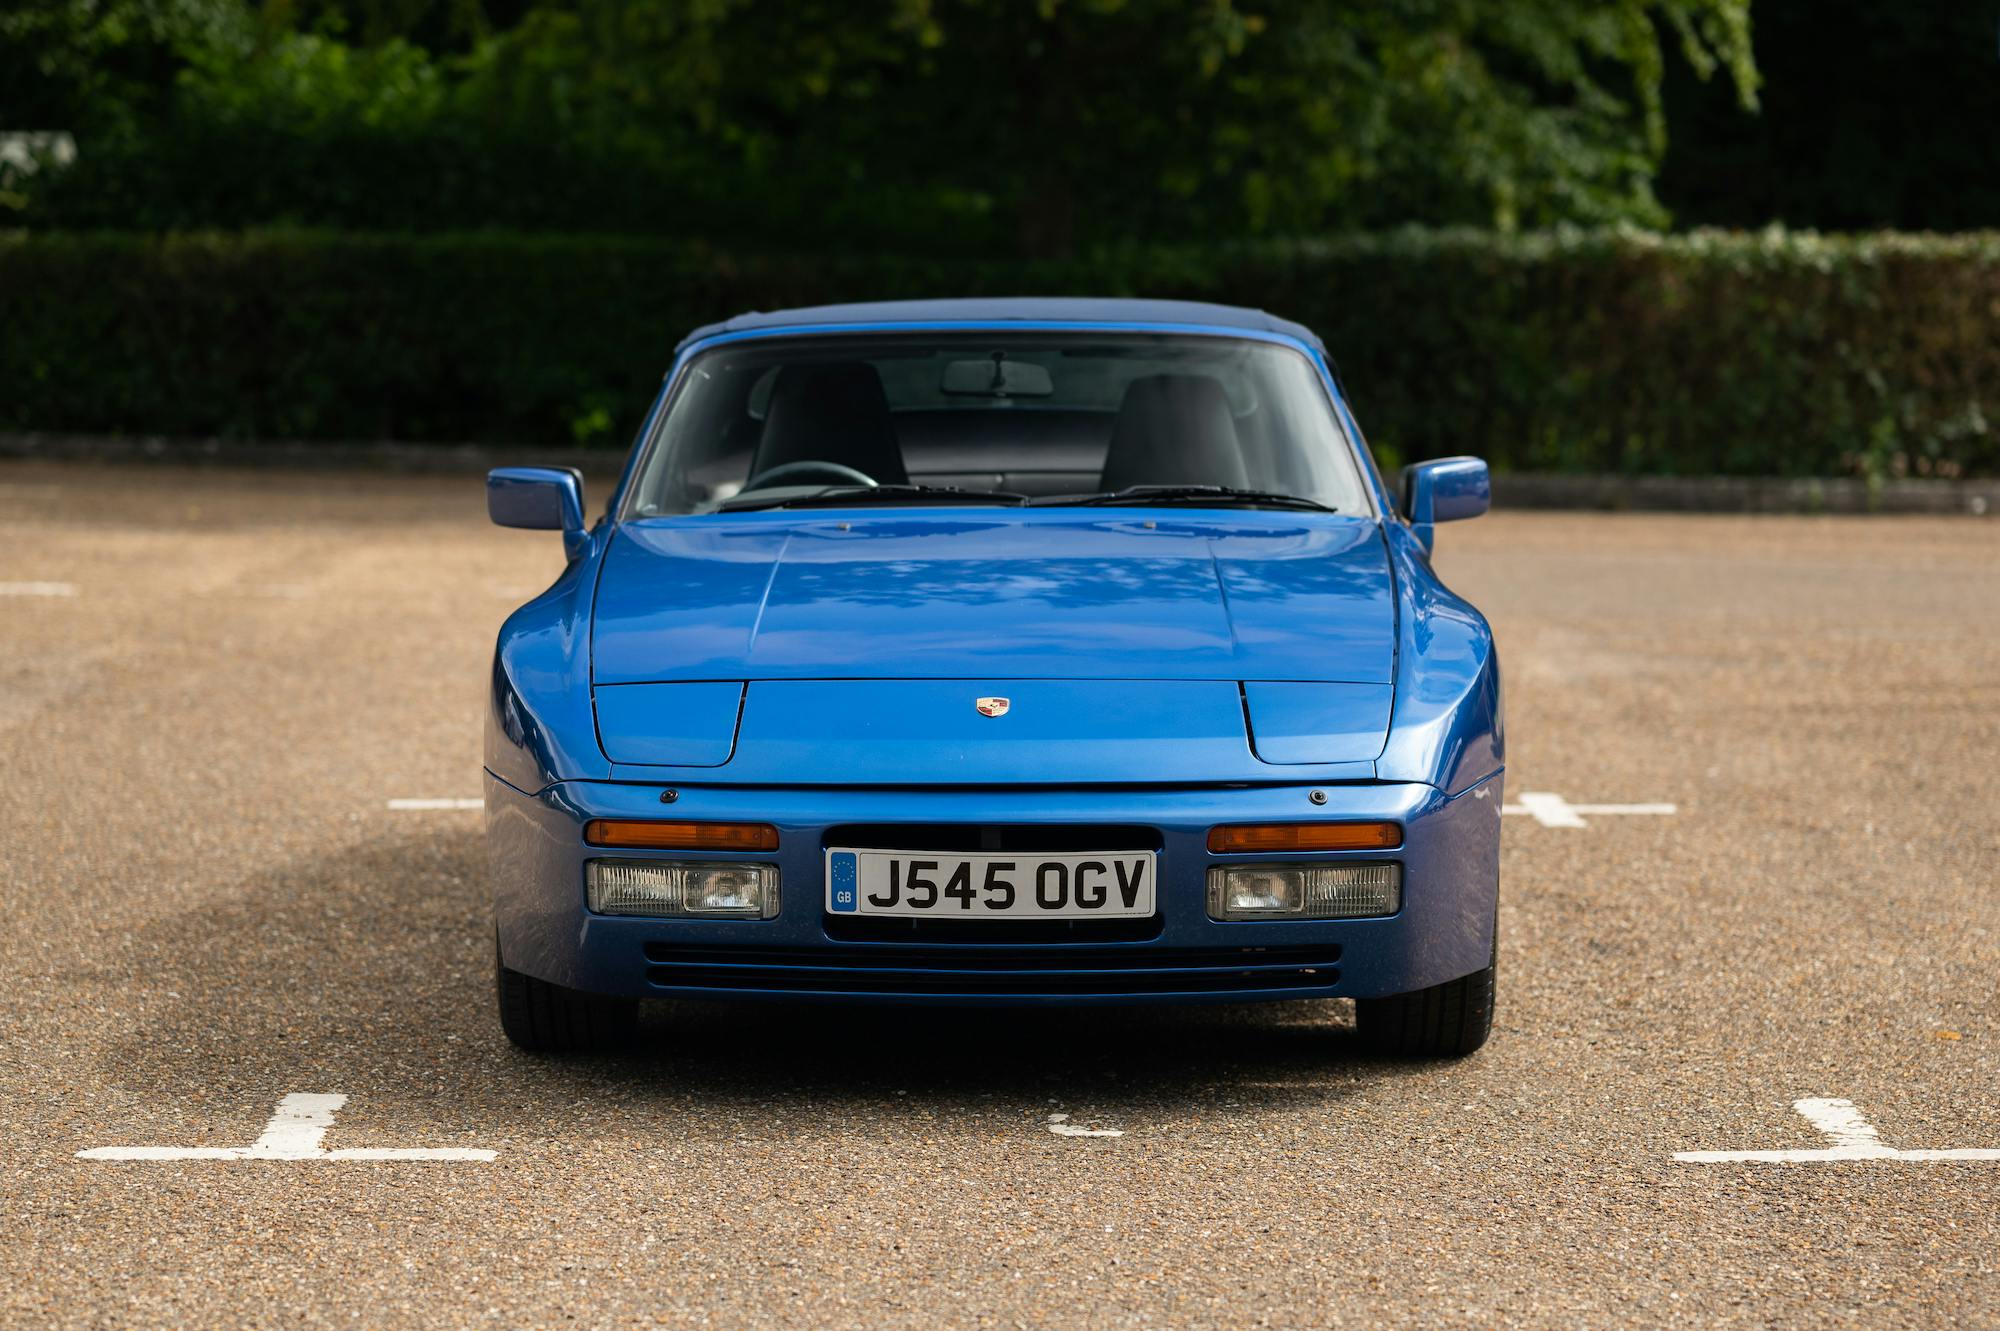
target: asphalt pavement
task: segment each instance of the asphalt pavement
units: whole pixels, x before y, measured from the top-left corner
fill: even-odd
[[[1379,1062],[1355,1049],[1344,1004],[1018,1013],[706,1004],[648,1006],[640,1047],[618,1056],[547,1060],[513,1052],[494,1022],[480,813],[391,803],[478,798],[482,694],[494,630],[561,565],[555,536],[488,528],[478,481],[0,463],[0,1325],[1176,1328],[1483,1325],[2000,1326],[2000,1159],[1917,1155],[2000,1150],[2000,533],[1991,519],[1496,515],[1439,529],[1441,571],[1494,620],[1507,673],[1509,748],[1496,1035],[1480,1055],[1448,1065]],[[251,1148],[230,1159],[80,1159],[85,1150]],[[1793,1161],[1679,1161],[1676,1152],[1815,1152]],[[439,1159],[342,1158],[340,1151],[432,1151]]]

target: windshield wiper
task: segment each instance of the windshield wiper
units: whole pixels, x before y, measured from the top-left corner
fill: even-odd
[[[1134,485],[1117,490],[1085,495],[1059,495],[1028,501],[1036,506],[1099,506],[1197,503],[1219,507],[1274,507],[1337,513],[1337,508],[1304,497],[1269,491],[1210,485]]]
[[[800,494],[750,492],[722,501],[715,506],[716,511],[741,511],[759,509],[829,506],[882,502],[909,503],[975,503],[999,502],[1014,506],[1025,502],[1027,497],[1013,492],[969,490],[958,487],[909,484],[873,486],[849,485],[826,487]]]

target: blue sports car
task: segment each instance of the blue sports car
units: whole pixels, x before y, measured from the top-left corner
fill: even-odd
[[[642,997],[734,997],[998,1004],[1353,998],[1361,1040],[1393,1055],[1460,1056],[1481,1046],[1492,1024],[1503,746],[1500,674],[1488,624],[1431,571],[1434,524],[1483,513],[1490,493],[1484,463],[1457,457],[1406,468],[1393,491],[1376,471],[1323,345],[1308,329],[1252,310],[1162,301],[1026,299],[865,304],[749,314],[697,330],[682,343],[603,515],[588,519],[578,473],[510,467],[488,477],[493,521],[562,532],[566,571],[504,623],[493,664],[485,759],[501,1024],[514,1043],[537,1051],[602,1047],[630,1036]]]

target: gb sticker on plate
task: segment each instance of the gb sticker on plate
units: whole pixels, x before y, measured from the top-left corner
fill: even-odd
[[[830,856],[829,870],[828,903],[831,912],[855,912],[858,906],[857,895],[857,856],[851,852],[837,852]]]

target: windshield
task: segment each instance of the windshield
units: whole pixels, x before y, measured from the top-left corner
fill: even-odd
[[[691,362],[647,451],[624,508],[628,518],[800,503],[1020,503],[1167,487],[1125,499],[1204,505],[1254,505],[1288,497],[1351,514],[1367,512],[1361,477],[1315,366],[1294,348],[1254,340],[1192,335],[985,332],[754,340],[714,347]]]

